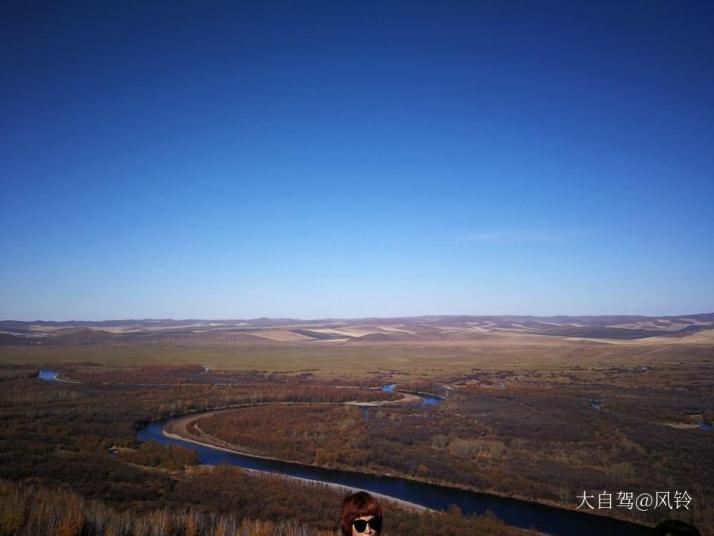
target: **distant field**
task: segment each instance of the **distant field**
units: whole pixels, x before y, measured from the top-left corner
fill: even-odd
[[[196,342],[189,344],[154,343],[61,345],[0,346],[0,364],[44,366],[86,362],[109,365],[201,364],[224,370],[247,370],[277,372],[311,372],[319,376],[369,376],[387,374],[436,379],[468,374],[476,369],[524,371],[533,370],[556,370],[578,367],[587,368],[630,367],[675,364],[685,361],[689,367],[711,364],[714,354],[714,344],[700,343],[654,344],[642,341],[613,345],[587,341],[574,341],[548,337],[511,335],[498,340],[466,341],[430,341],[393,343],[313,342],[306,344],[282,344],[277,342],[258,345],[221,343],[209,344]]]

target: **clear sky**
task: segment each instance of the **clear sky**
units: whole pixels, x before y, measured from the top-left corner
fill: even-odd
[[[20,1],[2,1],[0,16],[0,319],[28,319],[347,317],[437,314],[675,314],[714,311],[714,1],[416,1],[92,2]]]

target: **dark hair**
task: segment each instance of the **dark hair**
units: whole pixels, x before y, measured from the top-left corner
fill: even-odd
[[[655,536],[700,536],[700,532],[693,526],[678,520],[668,520],[659,524],[655,529]]]
[[[352,532],[352,522],[356,519],[363,516],[374,516],[381,524],[382,514],[382,509],[377,499],[365,492],[361,491],[346,496],[343,501],[340,519],[340,528],[344,536],[351,536]]]

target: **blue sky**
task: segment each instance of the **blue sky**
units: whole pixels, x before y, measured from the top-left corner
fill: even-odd
[[[483,2],[181,2],[4,2],[0,10],[0,225],[0,319],[37,319],[345,317],[439,314],[675,314],[714,311],[714,5],[710,2]]]

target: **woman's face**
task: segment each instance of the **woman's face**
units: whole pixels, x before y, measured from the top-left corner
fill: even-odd
[[[361,516],[357,518],[353,521],[352,528],[352,536],[362,536],[366,535],[373,536],[378,536],[379,532],[377,529],[372,527],[368,522],[376,519],[371,514],[366,516]],[[363,529],[362,531],[357,530],[358,528]]]

